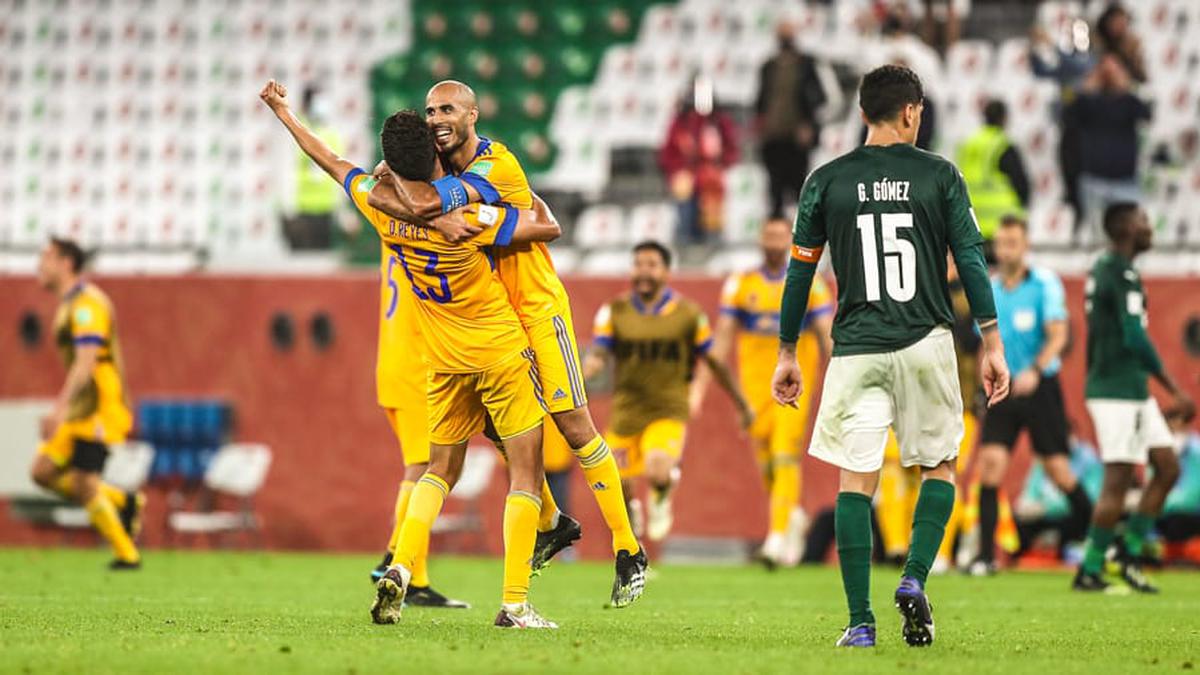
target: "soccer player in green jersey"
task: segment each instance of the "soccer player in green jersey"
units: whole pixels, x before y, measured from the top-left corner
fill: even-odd
[[[815,170],[804,186],[795,223],[792,256],[782,301],[779,358],[771,386],[778,403],[793,406],[803,384],[794,349],[817,263],[827,243],[838,288],[838,306],[833,326],[833,356],[829,362],[809,454],[841,468],[835,515],[835,534],[851,620],[837,645],[868,648],[875,645],[875,618],[870,608],[871,501],[878,485],[889,425],[896,432],[903,466],[920,466],[923,480],[916,506],[909,553],[895,599],[903,618],[902,636],[910,646],[930,645],[934,636],[933,619],[924,586],[955,502],[955,465],[963,429],[963,412],[951,326],[954,322],[947,279],[947,251],[951,252],[984,342],[980,374],[991,405],[1007,396],[1009,379],[978,227],[961,174],[947,159],[915,148],[924,100],[921,82],[910,69],[885,65],[866,74],[859,88],[861,114],[869,129],[866,144]]]
[[[1101,494],[1094,510],[1086,551],[1072,588],[1083,591],[1105,591],[1110,585],[1101,577],[1106,553],[1115,537],[1115,529],[1124,509],[1126,493],[1133,480],[1135,467],[1149,462],[1154,470],[1139,503],[1126,522],[1124,533],[1127,555],[1122,565],[1122,578],[1133,590],[1150,594],[1158,591],[1145,577],[1138,562],[1145,539],[1180,473],[1173,436],[1155,399],[1149,395],[1148,380],[1152,375],[1175,398],[1173,409],[1186,416],[1194,412],[1194,404],[1165,369],[1146,331],[1147,320],[1145,294],[1138,274],[1131,265],[1134,258],[1151,247],[1153,231],[1145,212],[1135,203],[1116,203],[1106,208],[1102,224],[1110,242],[1108,250],[1095,262],[1085,288],[1088,331],[1085,400],[1094,425],[1105,475]]]

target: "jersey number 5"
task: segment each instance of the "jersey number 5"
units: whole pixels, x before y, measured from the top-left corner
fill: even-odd
[[[424,269],[424,274],[438,278],[440,288],[427,287],[423,289],[419,286],[410,269],[403,247],[397,244],[388,244],[390,248],[397,254],[414,293],[420,300],[432,300],[437,303],[442,304],[450,302],[453,298],[448,279],[444,273],[438,272],[436,268],[440,258],[436,252],[412,248],[412,252],[427,259],[427,263]]]
[[[912,242],[898,237],[897,233],[900,228],[910,228],[914,225],[912,213],[889,213],[879,215],[887,295],[896,302],[908,302],[916,296],[916,249]],[[875,214],[861,214],[856,218],[861,242],[866,300],[872,302],[881,300],[878,258],[880,253],[876,237]]]

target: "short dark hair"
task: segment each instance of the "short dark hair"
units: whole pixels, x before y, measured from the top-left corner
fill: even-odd
[[[1027,234],[1028,232],[1028,224],[1025,218],[1013,213],[1009,213],[1002,216],[998,225],[1002,228],[1006,228],[1011,227],[1020,229]]]
[[[380,135],[383,157],[389,168],[399,177],[417,181],[427,181],[432,177],[437,156],[433,133],[424,118],[414,110],[400,110],[390,116],[384,121]]]
[[[635,255],[640,252],[645,251],[654,251],[658,253],[666,267],[670,268],[672,261],[672,255],[669,249],[663,244],[654,240],[645,240],[634,246],[632,250]]]
[[[992,126],[1003,127],[1007,119],[1007,107],[1005,103],[998,99],[991,99],[985,105],[983,109],[983,116],[985,124]]]
[[[859,102],[863,113],[869,123],[877,123],[894,119],[905,105],[921,103],[924,99],[923,88],[919,78],[912,70],[904,66],[894,65],[885,65],[872,70],[864,76],[859,88]]]
[[[87,254],[78,243],[71,239],[62,237],[50,237],[50,243],[60,256],[68,258],[71,264],[72,272],[79,273],[84,267],[88,258]]]
[[[1133,215],[1137,213],[1140,207],[1137,202],[1125,201],[1123,202],[1115,202],[1107,206],[1103,215],[1103,229],[1110,240],[1116,240],[1122,236],[1122,229]]]

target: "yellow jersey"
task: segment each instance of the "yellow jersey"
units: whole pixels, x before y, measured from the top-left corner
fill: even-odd
[[[116,331],[115,309],[106,294],[92,284],[80,282],[65,295],[57,310],[54,324],[56,343],[67,369],[73,365],[77,346],[92,345],[98,347],[98,359],[90,380],[68,403],[67,421],[84,420],[98,413],[124,421],[129,415],[125,391],[122,359]],[[119,432],[128,432],[128,426]]]
[[[480,234],[461,244],[450,243],[435,229],[396,220],[368,205],[368,195],[376,180],[361,169],[355,167],[346,177],[343,186],[357,208],[375,228],[385,246],[396,255],[404,280],[398,282],[399,290],[411,293],[415,300],[417,324],[424,338],[425,355],[431,371],[448,373],[477,373],[515,356],[529,346],[521,324],[483,249],[488,246],[509,244],[519,215],[515,209],[484,209],[468,218],[471,222],[485,228]]]
[[[732,274],[723,285],[720,303],[720,314],[733,317],[738,324],[737,355],[739,375],[743,391],[753,409],[757,410],[771,401],[770,383],[778,353],[780,310],[787,272],[773,276],[764,268]],[[807,328],[814,317],[831,314],[834,309],[833,299],[827,284],[816,275],[810,292],[808,308],[802,327]],[[797,360],[806,376],[818,367],[820,345],[817,336],[810,330],[804,330],[797,345]]]
[[[376,372],[377,401],[382,408],[396,409],[402,407],[413,397],[414,385],[423,396],[426,374],[425,347],[419,324],[416,295],[408,289],[399,257],[381,240],[379,325]]]
[[[527,326],[565,314],[569,311],[568,295],[557,274],[547,247],[543,242],[529,242],[496,249],[495,256],[499,275],[523,324]],[[466,201],[464,184],[475,188],[484,204],[506,204],[522,209],[532,209],[532,193],[526,176],[515,155],[503,144],[481,136],[476,155],[460,174],[433,181],[442,199],[444,212],[465,205]]]

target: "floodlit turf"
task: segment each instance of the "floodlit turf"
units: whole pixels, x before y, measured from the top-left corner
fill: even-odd
[[[916,651],[903,645],[890,597],[896,575],[891,569],[878,570],[873,591],[881,646],[851,654],[832,646],[844,622],[840,582],[835,568],[766,572],[755,568],[663,567],[640,602],[625,610],[603,610],[611,580],[607,564],[558,564],[534,581],[534,603],[563,627],[557,631],[507,632],[490,626],[497,607],[500,567],[497,560],[445,559],[435,562],[435,587],[475,604],[470,611],[408,609],[396,626],[372,626],[367,611],[373,592],[366,579],[373,557],[293,554],[149,552],[142,572],[113,574],[102,569],[107,556],[97,551],[0,550],[0,673],[204,672],[469,673],[590,672],[627,675],[644,673],[883,672],[952,673],[1177,672],[1200,664],[1200,574],[1158,574],[1164,593],[1158,597],[1085,597],[1069,592],[1066,574],[1012,573],[989,579],[935,577],[931,589],[938,627],[935,647]]]

